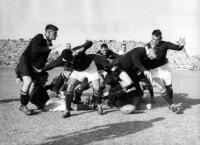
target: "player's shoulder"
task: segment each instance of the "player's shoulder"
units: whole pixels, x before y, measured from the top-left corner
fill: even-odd
[[[36,34],[32,39],[33,40],[43,40],[44,38],[43,34],[39,33],[40,34]]]
[[[43,34],[39,33],[40,34],[36,34],[35,37],[42,38],[44,38]]]
[[[101,51],[99,50],[95,53],[97,54],[101,54]]]
[[[137,47],[133,49],[132,52],[136,53],[145,52],[145,47]]]

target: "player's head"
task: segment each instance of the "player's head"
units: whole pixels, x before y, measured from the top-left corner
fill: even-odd
[[[71,43],[66,43],[66,49],[71,49]]]
[[[155,47],[148,49],[147,57],[150,59],[159,59],[161,57],[162,53],[162,51],[158,48],[160,47]]]
[[[61,54],[62,60],[65,61],[72,61],[73,59],[73,55],[72,54],[73,52],[69,49],[64,49]]]
[[[51,41],[56,39],[57,35],[58,27],[54,25],[50,24],[48,24],[47,26],[46,24],[45,30],[45,34],[48,40]]]
[[[162,34],[160,30],[159,29],[155,29],[154,31],[153,29],[152,36],[152,41],[151,39],[152,42],[155,46],[159,44],[158,43],[162,40]]]
[[[124,43],[120,45],[122,46],[121,47],[124,52],[126,52],[126,44]]]
[[[106,55],[108,49],[108,45],[104,43],[102,44],[101,45],[101,53],[104,55]]]

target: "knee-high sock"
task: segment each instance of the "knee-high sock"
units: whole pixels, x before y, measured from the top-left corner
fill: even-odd
[[[149,93],[152,99],[153,97],[154,99],[154,93],[153,88],[148,88]]]
[[[71,107],[71,103],[73,99],[73,93],[69,92],[65,92],[65,96],[66,110],[69,111],[70,111]]]
[[[165,100],[169,105],[173,104],[171,93],[172,92],[168,92],[170,91],[166,89],[166,92],[162,93],[162,95]]]
[[[166,85],[166,88],[168,91],[171,99],[173,99],[173,92],[172,85],[168,85],[167,87]]]
[[[30,99],[30,97],[28,93],[29,92],[25,92],[21,90],[20,93],[20,101],[21,105],[27,105]]]
[[[94,92],[93,96],[95,100],[96,105],[97,104],[101,104],[102,98],[102,92],[100,91],[96,92]]]

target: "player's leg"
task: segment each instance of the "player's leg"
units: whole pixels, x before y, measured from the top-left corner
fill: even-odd
[[[22,79],[22,86],[20,92],[20,102],[21,104],[19,110],[23,112],[27,115],[31,115],[31,111],[27,108],[27,105],[30,100],[29,91],[32,81],[32,74],[33,74],[30,64],[29,64],[27,59],[26,58],[22,56],[21,58],[20,56],[19,62],[16,69],[18,70],[18,72],[20,75]]]
[[[32,82],[32,78],[29,76],[23,76],[22,78],[23,82],[22,87],[20,93],[20,101],[21,105],[19,109],[21,111],[27,115],[31,115],[32,112],[27,108],[27,105],[30,100],[29,92],[29,88],[30,88]]]
[[[148,90],[150,95],[150,103],[155,103],[154,96],[154,92],[153,87],[151,83],[145,76],[141,76],[141,82],[140,80],[141,88],[144,90],[142,91],[147,90]]]
[[[100,81],[101,80],[97,79],[92,81],[93,91],[93,96],[95,100],[95,102],[97,105],[97,113],[100,115],[104,114],[103,113],[102,103],[101,105],[102,101],[101,103],[102,99],[102,90],[100,88]]]
[[[90,65],[86,71],[84,73],[85,77],[89,78],[88,79],[89,84],[91,82],[93,89],[93,97],[95,101],[95,102],[97,105],[97,111],[99,115],[102,115],[103,114],[103,110],[101,102],[102,100],[102,90],[100,88],[100,75],[94,62],[93,60]]]
[[[90,86],[86,77],[81,84],[76,88],[75,87],[74,94],[74,103],[77,104],[81,102],[81,96],[84,90],[86,90],[90,88]]]
[[[168,94],[169,100],[171,100],[171,104],[169,104],[169,109],[178,114],[182,112],[183,105],[181,104],[183,103],[174,104],[173,99],[173,92],[172,83],[171,72],[168,65],[162,67],[162,72],[163,70],[162,76],[165,86],[167,94]]]
[[[74,90],[77,85],[81,83],[84,78],[82,74],[82,72],[73,71],[70,77],[69,78],[67,84],[68,82],[68,86],[64,93],[65,97],[66,109],[63,115],[63,118],[66,118],[71,116],[70,112],[71,106],[71,104],[73,100],[73,95],[74,97],[73,92]]]
[[[48,79],[48,73],[46,72],[42,72],[44,73],[34,74],[32,83],[31,84],[29,91],[30,98],[30,102],[36,105],[38,109],[41,109],[43,111],[48,111],[45,108],[46,103],[49,99],[49,94],[48,96],[47,89],[49,89],[44,86]]]

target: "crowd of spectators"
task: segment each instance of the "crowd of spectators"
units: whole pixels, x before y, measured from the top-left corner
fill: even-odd
[[[22,39],[17,40],[3,39],[5,40],[0,40],[0,64],[3,65],[13,65],[17,64],[17,60],[18,61],[21,54],[28,44],[30,40],[26,40]],[[200,56],[190,56],[190,57],[183,51],[179,52],[173,51],[169,51],[167,56],[169,60],[172,70],[200,70]],[[91,49],[88,50],[87,53],[95,53],[99,50],[102,43],[106,43],[110,49],[117,53],[119,52],[121,48],[121,44],[125,44],[126,46],[126,51],[128,51],[135,48],[136,47],[140,47],[145,45],[145,43],[143,42],[129,41],[123,40],[125,41],[107,40],[93,40],[94,43]],[[50,54],[49,59],[48,57],[49,62],[53,60],[59,55],[57,52],[54,52]]]

